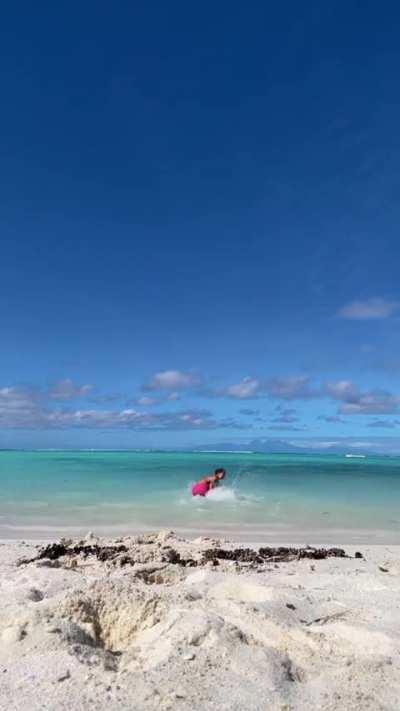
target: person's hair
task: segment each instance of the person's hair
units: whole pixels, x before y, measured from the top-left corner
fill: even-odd
[[[224,478],[226,473],[224,468],[216,468],[214,472],[215,475],[221,475],[221,478]]]

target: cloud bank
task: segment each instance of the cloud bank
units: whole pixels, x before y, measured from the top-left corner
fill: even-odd
[[[73,409],[61,408],[51,409],[48,404],[38,392],[30,389],[12,387],[0,388],[0,428],[9,429],[67,429],[71,428],[106,429],[159,430],[214,430],[227,428],[234,429],[243,429],[244,425],[232,417],[224,418],[216,418],[208,409],[188,409],[175,412],[142,412],[133,408],[115,409],[93,409],[85,408]]]
[[[372,421],[364,420],[367,427],[392,429],[398,425],[400,420],[380,418],[385,415],[400,415],[400,396],[383,389],[364,390],[351,380],[345,379],[316,384],[307,376],[272,377],[264,379],[247,376],[237,382],[218,389],[208,390],[197,386],[205,381],[197,374],[176,370],[166,370],[157,372],[133,399],[125,400],[125,407],[115,405],[120,395],[92,395],[93,385],[74,383],[69,377],[59,381],[46,390],[33,387],[11,386],[0,388],[0,428],[64,429],[77,427],[96,428],[167,429],[173,430],[190,429],[217,429],[222,428],[264,430],[310,431],[310,425],[302,421],[301,413],[291,405],[294,401],[305,402],[316,399],[324,399],[336,404],[336,413],[327,415],[313,412],[313,421],[339,425],[347,424],[352,416],[377,416]],[[207,397],[241,402],[262,399],[279,402],[271,415],[253,407],[242,407],[235,416],[218,416],[207,410],[190,405],[176,410],[181,399]],[[86,403],[72,402],[86,399]]]

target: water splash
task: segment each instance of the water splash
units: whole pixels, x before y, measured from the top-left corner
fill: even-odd
[[[242,482],[244,476],[249,472],[248,467],[244,466],[241,466],[238,471],[234,477],[232,483],[232,488],[236,490],[237,490],[239,486]]]
[[[234,488],[228,487],[218,487],[210,490],[207,495],[206,499],[210,501],[216,502],[231,501],[238,501],[239,499],[238,495]]]

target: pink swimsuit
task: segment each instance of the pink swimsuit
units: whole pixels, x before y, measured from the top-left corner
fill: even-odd
[[[197,495],[202,496],[206,496],[210,488],[210,483],[207,481],[201,481],[197,483],[192,487],[192,495],[195,496]]]

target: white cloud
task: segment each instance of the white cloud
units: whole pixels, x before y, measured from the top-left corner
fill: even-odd
[[[142,396],[137,399],[136,402],[137,405],[148,407],[155,405],[157,403],[157,399],[147,396]]]
[[[141,406],[142,407],[151,407],[156,405],[160,405],[166,402],[175,402],[181,399],[181,395],[177,392],[173,392],[169,393],[166,390],[163,394],[159,389],[155,398],[153,394],[149,395],[141,395],[137,397],[131,399],[127,401],[128,405],[132,404]],[[147,390],[149,392],[153,392],[148,389]]]
[[[339,400],[350,401],[357,398],[359,394],[359,390],[357,386],[348,380],[342,380],[332,383],[326,383],[325,390],[328,395],[334,399]]]
[[[39,396],[36,390],[20,387],[4,387],[0,389],[0,407],[6,407],[12,409],[19,409],[34,406]]]
[[[400,309],[400,301],[388,301],[382,298],[371,298],[363,301],[354,301],[344,306],[339,310],[338,315],[339,317],[350,320],[370,320],[385,319],[389,317]]]
[[[247,376],[238,383],[228,387],[224,392],[225,395],[232,398],[241,399],[249,399],[257,397],[260,389],[260,382],[257,380]]]
[[[50,399],[59,400],[69,400],[81,397],[85,397],[87,395],[93,390],[94,386],[90,384],[87,384],[79,386],[74,384],[72,380],[67,378],[60,381],[51,386],[48,391],[48,395]]]
[[[164,370],[166,371],[161,371],[153,375],[149,382],[144,387],[145,390],[155,391],[160,390],[169,390],[176,391],[188,389],[197,385],[200,383],[200,379],[197,374],[189,372],[184,372],[177,370]]]

